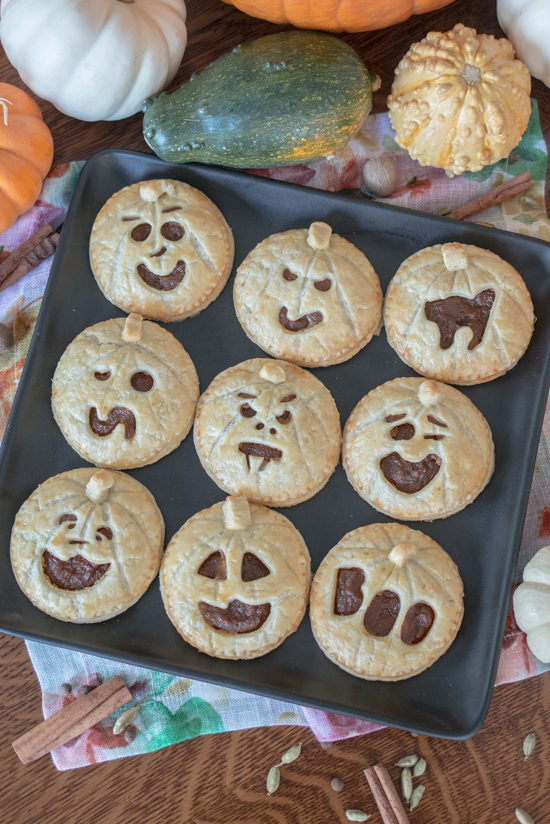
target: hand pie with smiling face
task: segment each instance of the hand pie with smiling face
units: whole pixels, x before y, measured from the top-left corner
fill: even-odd
[[[299,626],[305,611],[310,587],[310,556],[301,535],[287,518],[263,506],[251,504],[242,496],[230,498],[194,515],[170,541],[163,559],[160,576],[161,592],[169,618],[185,640],[203,652],[219,658],[240,659],[254,658],[263,655],[281,644]]]
[[[419,378],[399,378],[375,388],[358,403],[347,422],[344,430],[343,461],[348,479],[357,492],[376,509],[398,519],[409,521],[444,518],[457,512],[475,499],[488,483],[494,468],[494,449],[490,429],[483,415],[459,390],[445,384]]]
[[[100,210],[93,225],[90,241],[90,264],[99,286],[107,299],[126,312],[136,312],[154,320],[177,321],[197,314],[220,294],[231,272],[234,253],[233,235],[222,214],[212,201],[195,188],[176,180],[153,180],[139,182],[126,187],[113,195]]]
[[[267,359],[251,359],[228,369],[217,376],[199,400],[194,430],[195,445],[203,467],[219,487],[232,494],[246,496],[249,500],[274,506],[292,506],[313,496],[327,483],[339,460],[341,433],[338,411],[329,390],[309,372],[286,362]]]
[[[13,570],[18,584],[35,606],[57,619],[78,623],[89,623],[106,620],[125,611],[141,597],[157,573],[161,557],[164,538],[164,521],[152,495],[141,483],[119,472],[85,468],[68,471],[48,479],[35,490],[19,510],[12,531],[10,552]]]
[[[448,243],[420,250],[402,263],[387,289],[384,313],[384,320],[389,342],[401,359],[420,374],[449,383],[464,385],[486,382],[502,375],[513,367],[524,353],[531,339],[535,321],[531,298],[522,278],[512,266],[490,251],[462,243]]]
[[[447,553],[434,541],[423,533],[395,523],[361,527],[345,535],[323,560],[312,583],[310,613],[314,636],[324,653],[336,664],[346,671],[367,680],[398,681],[420,673],[446,652],[457,635],[463,616],[463,585],[456,565]]]
[[[143,321],[140,315],[132,314],[125,319],[112,319],[85,329],[69,345],[61,358],[54,374],[52,390],[52,406],[55,419],[68,442],[84,459],[98,465],[121,469],[138,467],[154,462],[175,449],[190,430],[199,393],[198,379],[192,361],[182,346],[173,335],[155,323]]]
[[[350,358],[369,342],[380,331],[382,312],[382,294],[378,277],[370,263],[360,250],[342,237],[332,234],[331,226],[316,221],[308,229],[296,229],[270,236],[252,250],[238,269],[234,287],[234,299],[237,316],[248,337],[269,354],[302,366],[313,367],[340,363]]]

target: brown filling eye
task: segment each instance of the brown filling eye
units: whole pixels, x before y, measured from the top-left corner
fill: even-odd
[[[161,235],[166,239],[172,241],[178,241],[182,239],[185,233],[185,229],[180,224],[176,222],[171,221],[163,224],[160,230]]]
[[[387,422],[395,422],[402,419],[406,417],[406,413],[401,413],[403,414],[389,415],[385,418],[386,423]]]
[[[290,402],[296,399],[297,396],[294,394],[290,394],[281,399],[280,403],[282,404]]]
[[[287,281],[292,282],[290,281],[295,281],[298,277],[288,269],[283,270],[283,278]]]
[[[256,397],[257,396],[248,393],[242,392],[237,394],[239,398],[247,399],[251,399]]]
[[[276,417],[276,420],[281,424],[288,424],[292,418],[292,414],[289,410],[285,410],[285,412],[281,415]]]
[[[248,418],[254,417],[257,413],[247,402],[240,407],[240,412],[243,417]]]
[[[106,372],[96,372],[94,373],[94,377],[98,380],[103,381],[107,380],[111,375],[111,374],[110,370]]]
[[[399,425],[395,427],[390,431],[390,435],[392,439],[397,440],[408,440],[414,437],[415,433],[415,428],[413,424],[409,423],[405,423]]]
[[[433,416],[428,414],[427,419],[428,421],[436,425],[443,427],[448,428],[446,423],[440,421]]]
[[[97,529],[96,540],[101,542],[103,536],[107,538],[108,540],[112,540],[113,534],[112,530],[107,527],[102,527]]]
[[[130,382],[133,389],[140,392],[147,392],[151,390],[154,384],[154,379],[149,373],[142,371],[134,373],[131,377]]]
[[[421,642],[426,637],[432,626],[435,618],[435,613],[431,606],[425,603],[419,602],[411,606],[407,612],[404,619],[401,630],[401,640],[408,645],[414,645]]]
[[[243,555],[241,567],[241,577],[244,583],[260,579],[269,575],[271,570],[255,555],[249,552],[247,552]]]
[[[142,223],[135,227],[134,228],[131,233],[131,237],[134,241],[138,242],[142,242],[146,240],[149,236],[152,228],[150,224]]]
[[[203,561],[198,570],[198,574],[214,580],[227,580],[227,571],[225,555],[219,550],[210,555]]]
[[[73,514],[64,514],[60,517],[59,522],[60,524],[68,521],[73,522],[68,525],[68,529],[74,529],[76,525],[77,516]]]
[[[399,614],[400,606],[400,599],[396,592],[388,590],[380,590],[374,597],[365,613],[364,620],[364,625],[367,632],[378,637],[386,637],[391,631]]]
[[[331,288],[332,282],[330,278],[327,278],[320,281],[314,281],[314,287],[318,290],[322,292],[326,292]]]

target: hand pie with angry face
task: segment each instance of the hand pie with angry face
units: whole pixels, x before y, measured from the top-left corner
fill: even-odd
[[[160,563],[164,539],[164,521],[152,495],[141,483],[119,472],[84,468],[65,472],[48,479],[36,489],[20,508],[12,530],[10,551],[13,570],[18,584],[35,606],[57,619],[78,623],[91,623],[105,620],[125,611],[141,597],[155,576]]]
[[[177,321],[197,314],[220,294],[231,272],[234,253],[233,235],[222,214],[212,201],[197,189],[177,180],[151,180],[132,184],[114,194],[101,209],[93,225],[90,241],[90,264],[99,286],[107,299],[126,312],[136,312],[154,320]]]
[[[428,377],[459,385],[482,383],[497,378],[512,368],[523,355],[531,339],[535,321],[531,297],[521,276],[513,267],[494,253],[478,247],[454,242],[422,249],[403,262],[389,284],[385,301],[384,320],[389,342],[401,359],[417,372]]]
[[[251,359],[228,369],[217,376],[199,400],[194,430],[194,441],[203,468],[222,489],[233,494],[246,496],[249,500],[274,506],[292,506],[313,496],[327,483],[339,460],[341,433],[338,411],[331,394],[318,379],[308,372],[289,363],[267,359]]]
[[[139,467],[156,461],[175,449],[190,430],[199,393],[198,379],[192,361],[182,346],[172,334],[154,323],[142,320],[140,315],[132,314],[125,319],[112,319],[85,329],[69,345],[61,358],[54,374],[52,390],[52,406],[55,419],[68,442],[84,459],[98,465],[121,469]]]
[[[219,658],[242,659],[253,658],[263,655],[281,644],[285,638],[297,629],[305,612],[310,587],[310,556],[301,535],[286,517],[263,506],[249,503],[244,497],[236,496],[200,512],[188,520],[168,544],[160,571],[161,593],[168,616],[184,639],[203,652]]]
[[[332,233],[331,226],[316,221],[308,229],[296,229],[270,236],[253,249],[238,268],[234,288],[234,301],[238,318],[249,338],[271,355],[307,367],[327,366],[349,360],[380,331],[382,314],[382,294],[379,280],[371,264],[359,249],[345,239]]]
[[[367,680],[398,681],[422,672],[445,653],[457,635],[463,616],[463,585],[456,565],[447,553],[433,540],[421,532],[398,523],[367,525],[347,533],[322,561],[312,583],[310,612],[313,634],[323,652],[336,664],[346,671]]]
[[[444,518],[457,512],[473,501],[488,483],[494,468],[494,449],[490,429],[484,417],[466,396],[458,390],[445,384],[419,378],[398,378],[379,386],[364,397],[353,410],[344,430],[343,463],[349,480],[356,491],[376,509],[390,516],[408,521]]]

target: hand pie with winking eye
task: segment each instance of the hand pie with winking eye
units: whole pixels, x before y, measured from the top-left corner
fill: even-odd
[[[132,314],[126,318],[112,319],[87,328],[70,343],[59,362],[54,375],[52,389],[52,408],[55,419],[66,439],[82,458],[98,465],[121,469],[138,467],[155,462],[178,447],[191,428],[199,392],[198,378],[191,359],[177,339],[169,332],[155,323],[143,321],[140,315]]]
[[[341,437],[339,414],[329,390],[311,373],[287,362],[258,358],[248,360],[226,370],[218,375],[199,399],[194,429],[194,441],[202,466],[219,487],[235,495],[243,495],[252,501],[274,506],[291,506],[311,498],[328,482],[339,460]]]
[[[251,504],[242,496],[234,496],[198,513],[187,521],[169,543],[163,558],[160,574],[161,593],[168,616],[183,638],[198,649],[212,656],[231,659],[246,659],[261,656],[278,646],[299,626],[305,612],[310,586],[310,555],[300,533],[286,517],[261,505]]]
[[[238,268],[234,286],[234,300],[237,316],[248,337],[269,354],[301,366],[317,367],[340,363],[352,357],[380,331],[382,316],[382,293],[378,277],[369,261],[360,250],[344,238],[332,233],[331,227],[327,223],[313,222],[308,229],[296,229],[272,235],[264,240],[253,249]]]
[[[83,468],[65,472],[48,479],[37,488],[19,509],[12,530],[10,551],[13,570],[18,584],[35,606],[57,619],[78,623],[91,623],[105,620],[125,611],[143,595],[158,571],[164,542],[164,522],[153,496],[141,483],[123,473],[92,468]]]
[[[463,585],[456,565],[447,553],[433,540],[421,532],[398,523],[367,525],[347,533],[322,561],[315,575],[311,589],[310,612],[313,633],[317,642],[327,657],[344,670],[367,680],[396,681],[421,673],[447,651],[458,633],[463,615]]]
[[[233,235],[223,215],[211,200],[199,190],[180,181],[159,179],[135,183],[117,192],[106,202],[95,219],[90,240],[90,264],[98,285],[107,299],[126,312],[137,312],[148,318],[167,322],[180,320],[197,314],[219,296],[231,272],[234,253]]]
[[[370,392],[357,404],[345,426],[343,446],[343,463],[348,479],[357,492],[376,509],[395,518],[408,521],[444,518],[459,511],[474,500],[489,482],[494,468],[494,448],[490,429],[483,415],[463,393],[449,385],[419,378],[399,378],[383,384]]]

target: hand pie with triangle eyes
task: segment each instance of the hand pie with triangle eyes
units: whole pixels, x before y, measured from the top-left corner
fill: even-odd
[[[306,609],[310,584],[310,556],[301,535],[286,517],[261,505],[251,504],[242,496],[234,496],[198,513],[187,521],[169,543],[163,558],[160,575],[161,593],[168,616],[184,639],[199,650],[215,657],[233,659],[246,659],[261,656],[278,646],[299,626]]]
[[[59,362],[54,375],[52,389],[52,405],[54,417],[68,443],[86,460],[98,465],[121,469],[135,468],[155,462],[178,447],[191,428],[199,392],[198,378],[191,359],[177,339],[169,332],[155,323],[143,321],[140,315],[132,314],[125,319],[120,318],[104,321],[84,330],[70,343]]]
[[[403,361],[422,375],[452,384],[467,385],[489,381],[502,375],[513,367],[525,352],[532,336],[535,320],[531,297],[520,274],[509,264],[488,250],[455,242],[422,249],[403,262],[389,284],[385,301],[384,320],[389,342]]]
[[[339,460],[341,437],[339,414],[331,394],[321,381],[305,370],[287,362],[259,358],[248,360],[226,370],[218,375],[199,399],[194,429],[194,443],[203,468],[220,488],[235,495],[243,495],[252,501],[274,506],[291,506],[311,498],[328,482]]]
[[[13,570],[18,584],[35,606],[57,619],[77,623],[91,623],[106,620],[125,611],[143,595],[158,571],[164,542],[164,522],[153,496],[141,483],[123,473],[90,467],[68,471],[52,477],[40,485],[23,504],[17,514],[12,531],[10,552]]]
[[[458,633],[463,615],[463,585],[456,565],[447,553],[433,540],[421,532],[399,524],[371,524],[347,533],[322,561],[312,583],[310,609],[312,628],[316,641],[328,658],[344,670],[367,680],[398,681],[418,674],[433,664],[450,646]]]
[[[344,428],[343,463],[348,479],[359,495],[379,511],[404,521],[433,520],[454,514],[473,501],[489,483],[494,467],[494,448],[490,429],[483,415],[462,392],[446,384],[420,378],[399,378],[381,385],[369,393],[357,404]]]
[[[232,268],[234,252],[233,235],[224,217],[214,203],[199,190],[180,181],[159,179],[135,183],[115,193],[104,205],[95,219],[90,240],[90,264],[98,285],[107,299],[126,312],[137,312],[148,318],[167,322],[180,320],[197,314],[219,296],[226,283]]]
[[[269,354],[302,366],[317,367],[340,363],[352,357],[380,331],[382,315],[382,293],[378,277],[369,261],[360,250],[344,238],[332,233],[331,227],[327,223],[313,222],[308,229],[295,229],[270,236],[255,247],[238,267],[234,288],[234,300],[237,316],[248,337]]]

